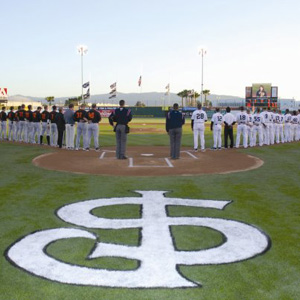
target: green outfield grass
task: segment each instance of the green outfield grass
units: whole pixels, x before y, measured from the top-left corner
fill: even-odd
[[[264,160],[264,165],[260,168],[252,171],[222,175],[214,175],[179,177],[124,177],[81,175],[41,169],[31,164],[32,158],[54,150],[50,148],[2,142],[0,146],[1,167],[0,178],[1,257],[0,262],[0,300],[60,299],[67,300],[81,299],[168,300],[198,299],[217,300],[294,300],[299,299],[300,289],[299,281],[300,267],[299,251],[300,247],[300,204],[300,143],[287,144],[240,150]],[[182,289],[126,289],[68,285],[36,277],[14,266],[6,260],[5,255],[7,248],[22,237],[39,230],[64,227],[77,227],[64,222],[55,215],[56,210],[66,204],[90,199],[137,196],[134,190],[152,190],[169,191],[167,197],[221,200],[229,200],[234,201],[222,211],[209,209],[174,206],[169,208],[169,216],[212,217],[235,220],[254,225],[264,231],[271,239],[271,249],[264,254],[246,261],[231,264],[199,266],[180,266],[181,273],[190,280],[201,283],[203,287]],[[116,270],[131,270],[137,268],[137,261],[118,258],[85,259],[94,246],[92,241],[84,239],[60,240],[52,244],[46,250],[50,255],[60,260],[78,265]],[[180,250],[198,250],[218,246],[222,241],[222,236],[216,231],[201,227],[178,226],[171,229],[177,246]],[[88,230],[98,235],[101,241],[115,244],[138,245],[139,229],[105,230]],[[93,213],[97,216],[112,218],[139,218],[139,205],[127,205],[96,209]],[[154,134],[131,133],[128,138],[129,147],[133,145],[168,145],[167,135],[163,132]],[[115,141],[110,126],[104,121],[100,126],[100,142],[102,146],[113,146]],[[189,123],[184,127],[183,144],[192,148],[192,134]],[[206,130],[206,143],[209,148],[212,142],[211,132]],[[150,121],[163,129],[164,120]],[[151,123],[147,120],[138,120],[139,124]]]

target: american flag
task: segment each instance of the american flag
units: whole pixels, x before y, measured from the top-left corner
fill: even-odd
[[[89,82],[87,82],[83,84],[82,87],[85,88],[89,87]]]
[[[140,76],[138,81],[138,85],[140,88],[142,81],[142,76]]]
[[[116,82],[112,84],[110,86],[111,90],[112,89],[116,88],[117,83]]]
[[[169,95],[170,89],[170,84],[168,83],[169,84],[165,87],[166,91],[165,95]]]
[[[83,95],[84,100],[85,99],[88,99],[90,96],[90,89],[88,89],[86,93],[86,94]]]

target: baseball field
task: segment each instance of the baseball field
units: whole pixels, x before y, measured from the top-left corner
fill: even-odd
[[[36,158],[59,150],[50,147],[18,143],[0,142],[1,171],[0,176],[1,221],[0,300],[51,299],[85,299],[164,300],[169,299],[246,300],[298,300],[300,292],[299,278],[300,270],[300,143],[293,143],[228,151],[236,151],[237,155],[253,156],[264,162],[258,168],[234,173],[174,176],[170,167],[168,176],[129,176],[81,174],[40,168],[31,162]],[[132,124],[127,147],[147,147],[147,153],[151,153],[155,148],[169,145],[168,137],[165,132],[163,120],[136,119]],[[100,146],[111,149],[115,144],[115,138],[111,128],[106,121],[100,125]],[[194,147],[192,133],[189,123],[184,126],[182,145],[190,150]],[[206,147],[212,147],[212,135],[207,127],[206,134]],[[109,168],[118,169],[117,161],[111,158]],[[216,152],[222,158],[226,150]],[[82,164],[79,159],[73,163]]]

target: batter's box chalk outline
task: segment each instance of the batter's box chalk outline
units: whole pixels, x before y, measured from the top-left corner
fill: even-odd
[[[198,159],[198,157],[188,151],[181,151],[181,153],[186,153],[191,157],[194,159]]]
[[[114,153],[117,151],[110,150],[106,150],[102,152],[99,158],[100,159],[104,159],[105,156],[107,152],[110,152]]]

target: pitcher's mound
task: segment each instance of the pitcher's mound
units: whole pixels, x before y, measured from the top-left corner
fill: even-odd
[[[245,154],[234,149],[218,151],[206,150],[206,152],[194,152],[187,148],[181,148],[181,158],[177,160],[171,160],[169,157],[169,148],[152,146],[147,147],[139,146],[134,147],[130,146],[127,151],[127,159],[119,160],[115,159],[115,149],[111,147],[107,147],[98,152],[94,151],[76,151],[60,150],[55,152],[42,155],[34,159],[33,163],[37,166],[47,169],[84,174],[125,176],[165,176],[180,175],[185,176],[207,174],[224,174],[234,172],[247,171],[262,166],[263,161],[255,157]]]

